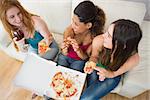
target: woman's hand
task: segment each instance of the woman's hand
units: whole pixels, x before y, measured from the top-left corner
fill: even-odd
[[[73,48],[76,53],[79,49],[79,46],[76,40],[70,37],[67,37],[65,40],[66,44],[71,45],[72,45]]]
[[[46,38],[44,38],[47,45],[50,45],[53,41],[53,37],[51,33],[47,33],[46,36]]]
[[[66,42],[68,41],[64,41],[61,45],[60,49],[61,47],[61,51],[63,55],[67,55],[68,50],[69,46],[70,45]]]
[[[14,37],[13,40],[15,43],[16,44],[19,46],[20,45],[24,45],[25,43],[25,38],[20,39],[22,40],[17,41],[17,37]]]
[[[25,38],[20,39],[22,40],[17,41],[17,37],[14,37],[13,40],[14,42],[17,46],[20,51],[25,52],[24,48],[25,44]]]
[[[92,61],[88,61],[88,63],[87,61],[84,68],[84,72],[88,74],[91,74],[92,73],[94,68],[96,67],[96,63]]]
[[[76,40],[74,39],[69,40],[71,41],[71,44],[75,52],[79,51],[79,49],[80,49],[78,44]]]
[[[113,78],[115,76],[114,73],[114,72],[106,70],[107,69],[101,68],[96,66],[94,69],[98,71],[97,74],[98,76],[99,74],[99,79],[100,81],[104,81],[105,78]]]

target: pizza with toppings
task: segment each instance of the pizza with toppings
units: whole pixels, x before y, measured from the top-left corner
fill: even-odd
[[[86,62],[85,66],[84,70],[85,69],[84,71],[87,73],[91,73],[96,66],[96,63],[92,61],[87,61],[89,62]]]
[[[38,46],[39,53],[45,53],[49,48],[49,46],[44,42],[39,42],[39,48]]]
[[[52,81],[50,85],[52,87],[56,94],[58,98],[65,98],[63,99],[69,98],[73,96],[77,93],[78,89],[77,89],[73,80],[74,79],[72,79],[67,76],[64,75],[67,75],[62,73],[62,72],[58,72],[53,76]]]

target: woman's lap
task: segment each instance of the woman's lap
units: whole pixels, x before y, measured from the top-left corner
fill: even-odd
[[[54,60],[59,51],[59,48],[56,42],[55,41],[54,39],[52,43],[49,47],[50,47],[50,50],[46,52],[46,53],[41,56],[43,58],[49,60]],[[38,49],[33,48],[31,45],[29,45],[28,52],[32,52],[33,53],[38,54]]]
[[[121,77],[122,76],[117,76],[119,77],[111,78],[107,78],[103,81],[96,80],[89,86],[84,90],[82,94],[80,99],[83,100],[98,100],[109,93],[119,84]]]
[[[66,56],[60,53],[58,57],[57,63],[59,64],[57,65],[60,65],[73,69],[83,72],[83,68],[86,61],[82,60],[76,60]]]

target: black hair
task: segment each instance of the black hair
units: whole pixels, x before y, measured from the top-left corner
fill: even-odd
[[[110,70],[116,70],[120,68],[120,66],[121,66],[126,62],[128,58],[138,52],[138,45],[142,37],[142,32],[139,25],[135,22],[130,20],[124,19],[120,19],[118,20],[113,22],[114,26],[112,41],[112,48],[110,57],[109,61],[110,60],[109,64],[106,66],[108,66]],[[111,59],[113,59],[112,61],[111,63]]]
[[[97,6],[95,6],[93,2],[89,1],[84,1],[80,3],[79,2],[79,6],[78,4],[77,6],[74,10],[74,14],[78,16],[80,21],[81,22],[85,23],[85,24],[89,22],[93,23],[92,24],[92,27],[90,29],[91,33],[96,36],[97,35],[102,34],[103,32],[104,27],[106,18],[105,19],[105,15],[104,11]]]

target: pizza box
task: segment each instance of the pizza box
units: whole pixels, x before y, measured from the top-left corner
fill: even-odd
[[[52,98],[59,100],[67,99],[72,100],[79,100],[81,94],[86,78],[86,74],[78,71],[61,66],[57,66],[57,65],[55,62],[46,60],[33,53],[29,53],[26,58],[19,71],[16,76],[14,80],[14,84],[17,86],[30,90],[38,94],[39,95],[45,95]],[[61,75],[57,76],[59,72],[59,74]]]

